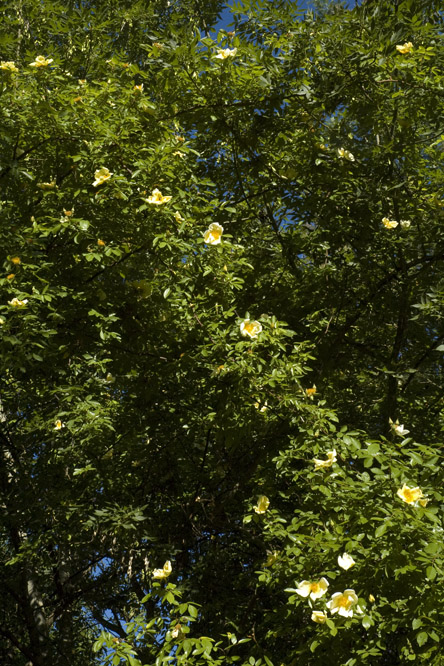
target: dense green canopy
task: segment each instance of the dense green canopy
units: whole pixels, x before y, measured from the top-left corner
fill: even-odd
[[[0,500],[1,589],[0,663],[13,666],[178,665],[325,666],[443,664],[443,531],[444,173],[444,51],[441,3],[430,0],[369,0],[352,9],[327,1],[307,11],[291,1],[244,0],[231,4],[231,25],[215,33],[224,3],[177,0],[102,1],[4,0],[0,39],[0,227],[3,271],[0,276]]]

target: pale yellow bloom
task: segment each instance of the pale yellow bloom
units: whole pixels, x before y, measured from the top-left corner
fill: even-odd
[[[255,512],[258,514],[264,514],[267,510],[270,503],[270,502],[267,496],[262,495],[258,497],[258,501],[257,506],[253,507]]]
[[[397,227],[398,226],[398,222],[394,220],[390,220],[389,218],[385,217],[382,219],[382,223],[386,228],[391,229],[393,229]]]
[[[224,49],[219,49],[217,54],[214,57],[214,58],[223,60],[235,56],[237,52],[237,48],[231,49],[228,48]]]
[[[268,555],[267,559],[264,564],[264,567],[271,567],[276,561],[278,559],[279,553],[277,550],[275,550],[271,552],[267,551],[267,555]]]
[[[12,61],[1,61],[0,65],[0,69],[3,70],[10,72],[17,72],[19,71],[14,62]]]
[[[216,223],[212,223],[204,233],[204,238],[205,242],[211,245],[216,245],[220,244],[222,236],[224,229],[220,224]]]
[[[260,412],[264,412],[267,410],[268,406],[267,402],[266,402],[261,406],[262,405],[258,402],[254,402],[256,403],[254,405],[256,409],[260,410]]]
[[[401,220],[400,223],[401,228],[406,229],[408,229],[411,225],[411,221],[409,220]]]
[[[305,391],[306,395],[312,400],[317,391],[316,386],[314,384],[312,388],[307,388]]]
[[[392,429],[397,435],[403,437],[409,433],[411,431],[409,431],[405,429],[403,424],[399,425],[399,420],[396,420],[394,423],[391,418],[389,418],[389,422]]]
[[[402,45],[397,45],[396,48],[397,51],[402,54],[405,55],[409,54],[410,52],[413,48],[413,46],[412,42],[407,42]]]
[[[310,582],[305,580],[299,583],[296,593],[303,597],[309,597],[314,601],[315,601],[323,596],[327,591],[329,584],[326,578],[322,577],[319,581]]]
[[[332,595],[331,600],[326,604],[332,614],[337,613],[343,617],[353,617],[353,612],[362,613],[362,609],[357,605],[358,601],[358,597],[353,589],[347,589],[342,593],[338,592]]]
[[[6,320],[2,317],[0,317],[0,326],[4,325]]]
[[[368,598],[370,603],[374,603],[375,601],[375,597],[371,594],[370,593]]]
[[[327,616],[325,612],[321,611],[313,611],[311,617],[311,618],[313,622],[322,624],[326,622],[327,618]]]
[[[245,319],[240,325],[240,329],[241,333],[244,337],[257,338],[260,333],[261,333],[262,329],[262,325],[257,321],[250,321],[250,319]]]
[[[30,66],[39,68],[48,66],[49,64],[53,62],[53,59],[47,59],[43,56],[37,56],[35,61],[32,63],[30,63]]]
[[[7,303],[13,307],[21,308],[26,306],[28,302],[28,300],[27,299],[21,300],[15,297],[10,301]]]
[[[174,216],[177,223],[178,223],[182,222],[184,218],[183,218],[179,212],[180,211],[176,211]]]
[[[173,196],[163,196],[161,192],[156,188],[152,191],[152,192],[151,196],[145,199],[142,200],[146,202],[147,203],[157,205],[161,205],[170,201],[172,197]]]
[[[59,430],[65,427],[65,424],[60,420],[56,420],[55,423],[54,430]]]
[[[12,257],[11,258],[11,262],[15,265],[19,265],[21,264],[21,260],[20,257],[16,256]]]
[[[152,577],[156,579],[164,579],[168,577],[172,572],[172,566],[170,560],[166,561],[162,569],[155,569],[153,572]]]
[[[45,191],[49,191],[55,189],[56,187],[56,181],[54,180],[50,182],[43,182],[37,183],[37,187]]]
[[[338,152],[338,157],[342,159],[345,159],[352,162],[356,160],[353,154],[349,151],[343,148],[339,148],[337,152]]]
[[[335,449],[331,451],[327,451],[327,460],[313,459],[313,461],[315,465],[315,470],[317,469],[324,468],[328,468],[332,466],[336,461],[337,459],[336,451]]]
[[[423,495],[422,490],[418,487],[412,488],[404,484],[403,487],[397,490],[397,494],[402,500],[408,504],[411,504],[415,506],[419,503],[422,507],[426,506],[429,500]]]
[[[103,167],[97,170],[96,170],[94,175],[96,180],[93,182],[93,186],[96,187],[101,185],[113,175],[107,168]]]
[[[337,559],[338,563],[339,566],[345,570],[349,569],[355,565],[355,561],[353,559],[349,554],[345,553],[343,555],[339,555]]]

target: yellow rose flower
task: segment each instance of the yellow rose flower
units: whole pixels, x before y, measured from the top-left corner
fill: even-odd
[[[172,566],[170,560],[166,561],[162,569],[155,569],[153,572],[152,577],[156,579],[164,579],[168,577],[172,572]]]
[[[12,72],[17,72],[20,70],[14,65],[16,64],[12,61],[1,61],[0,65],[0,69],[5,71]]]
[[[262,495],[258,497],[258,501],[257,506],[253,507],[255,512],[258,514],[264,514],[267,510],[270,503],[270,502],[267,496]]]
[[[35,61],[29,64],[31,65],[29,66],[38,68],[47,66],[54,61],[52,60],[54,59],[47,59],[43,56],[37,56]]]
[[[404,229],[408,229],[411,225],[411,221],[409,220],[401,220],[400,223],[400,227]]]
[[[11,258],[11,262],[15,265],[19,265],[21,264],[21,260],[20,257],[16,256],[12,257]]]
[[[240,329],[242,336],[247,337],[253,338],[257,338],[260,333],[261,333],[262,329],[262,325],[257,321],[250,321],[250,319],[245,319],[240,325]]]
[[[319,581],[310,582],[305,580],[299,583],[296,593],[303,597],[309,597],[314,601],[315,601],[323,596],[327,591],[329,584],[326,578],[322,577]]]
[[[339,555],[337,559],[338,563],[339,566],[345,570],[349,569],[355,565],[355,562],[351,556],[346,553],[342,554],[344,555]]]
[[[93,186],[96,187],[101,185],[113,175],[107,168],[103,167],[97,170],[96,170],[94,175],[96,180],[93,182]]]
[[[362,613],[362,609],[358,605],[358,597],[353,589],[347,589],[342,593],[338,592],[332,595],[331,600],[326,604],[332,614],[337,613],[343,617],[353,617],[353,612]]]
[[[327,616],[325,612],[321,611],[313,611],[311,617],[311,618],[313,622],[322,624],[326,622],[327,618]]]
[[[398,222],[394,220],[390,220],[389,218],[385,217],[382,220],[383,225],[387,228],[389,229],[393,229],[397,227],[398,226]]]
[[[237,48],[231,49],[228,48],[224,49],[218,49],[218,53],[214,56],[214,58],[224,60],[228,58],[233,57],[235,56],[237,52]]]
[[[412,488],[404,484],[403,487],[397,490],[397,494],[402,500],[408,504],[411,504],[415,506],[419,503],[422,507],[426,506],[429,500],[423,495],[422,490],[418,487]]]
[[[27,305],[28,301],[27,299],[21,300],[15,297],[10,301],[8,301],[8,304],[12,306],[12,307],[21,308],[25,307]]]
[[[409,54],[410,52],[413,48],[413,46],[412,42],[407,42],[402,45],[397,45],[396,48],[397,51],[402,54],[405,55]]]
[[[349,161],[355,161],[355,158],[353,154],[349,151],[343,148],[339,148],[337,152],[338,152],[338,157],[342,159],[345,159]]]
[[[11,273],[12,274],[8,274],[6,277],[6,279],[11,280],[15,277],[15,274]]]
[[[170,201],[172,197],[173,196],[163,196],[161,192],[156,188],[152,191],[152,192],[151,196],[142,200],[147,203],[155,205],[161,205]]]
[[[336,461],[337,459],[336,451],[335,449],[331,451],[327,451],[327,460],[313,459],[313,461],[315,465],[315,470],[323,468],[328,468],[332,466]]]
[[[212,223],[204,233],[204,239],[206,243],[212,245],[216,245],[220,244],[222,236],[224,229],[220,224],[216,223]]]

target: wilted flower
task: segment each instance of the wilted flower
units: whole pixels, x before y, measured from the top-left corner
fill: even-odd
[[[106,246],[105,240],[104,242],[102,239],[98,239],[97,241],[97,245],[100,247],[102,247]]]
[[[55,189],[56,187],[56,181],[54,180],[50,182],[43,182],[37,183],[37,187],[45,191],[49,191]]]
[[[15,277],[15,274],[13,273],[9,274],[6,277],[6,279],[11,280]]]
[[[175,626],[171,632],[172,639],[173,638],[178,638],[181,634],[181,624],[179,623],[175,625]]]
[[[228,48],[224,49],[219,49],[217,54],[214,57],[214,58],[223,60],[235,56],[237,52],[237,48],[231,49]]]
[[[172,566],[170,560],[166,561],[162,569],[155,569],[153,572],[152,577],[156,579],[164,579],[168,577],[172,572]]]
[[[409,220],[401,220],[400,223],[401,228],[406,229],[408,229],[411,225],[411,221]]]
[[[163,196],[161,192],[156,188],[152,191],[152,192],[151,196],[142,200],[147,203],[156,205],[160,205],[168,202],[171,200],[172,196]]]
[[[28,302],[28,300],[27,299],[21,300],[15,297],[10,301],[7,303],[13,307],[21,308],[26,306]]]
[[[338,152],[338,157],[342,159],[345,159],[352,162],[356,160],[353,154],[349,151],[343,148],[339,148],[337,152]]]
[[[56,420],[55,423],[54,430],[59,430],[65,427],[65,424],[60,420]]]
[[[415,506],[419,504],[423,507],[427,506],[428,500],[423,494],[422,491],[419,487],[411,488],[404,483],[403,487],[397,490],[397,494],[402,500],[408,504],[411,504]]]
[[[14,62],[12,61],[1,61],[0,65],[0,69],[3,70],[10,72],[17,72],[19,71]]]
[[[48,66],[49,64],[53,62],[53,59],[47,59],[43,56],[37,56],[35,61],[32,63],[30,63],[30,66],[39,68]]]
[[[314,601],[322,597],[327,591],[329,584],[326,578],[322,577],[319,581],[312,582],[304,580],[297,586],[296,593],[303,597],[309,597]]]
[[[270,503],[269,498],[264,495],[259,495],[257,504],[254,508],[253,506],[255,512],[258,514],[264,514],[267,510]]]
[[[404,55],[409,54],[412,49],[413,49],[413,46],[412,42],[407,42],[402,45],[396,45],[396,50],[400,53]]]
[[[314,384],[312,388],[307,388],[305,391],[306,395],[312,400],[317,391],[316,386]]]
[[[16,256],[10,258],[11,262],[15,265],[19,265],[21,264],[21,260],[20,257]]]
[[[107,168],[103,167],[97,170],[96,170],[94,175],[96,180],[93,182],[93,186],[96,187],[100,185],[101,185],[113,175]]]
[[[220,244],[222,236],[224,229],[220,224],[216,223],[212,223],[204,233],[204,238],[205,242],[211,245],[216,245]]]
[[[398,435],[402,437],[411,432],[405,429],[403,424],[399,425],[399,420],[396,420],[396,422],[393,422],[391,418],[389,418],[389,423],[393,431]]]
[[[355,561],[353,559],[349,554],[345,553],[343,555],[339,555],[337,559],[338,563],[339,566],[345,570],[349,569],[355,565]]]
[[[244,337],[257,338],[260,333],[261,333],[262,329],[262,325],[257,321],[250,321],[250,319],[245,319],[240,325],[240,329],[241,333]]]
[[[353,609],[358,613],[363,613],[362,609],[357,605],[358,601],[358,597],[353,589],[347,589],[342,593],[338,592],[332,595],[331,600],[326,604],[332,614],[338,613],[340,615],[344,617],[353,617]]]
[[[313,611],[311,617],[311,618],[313,622],[322,624],[326,622],[327,618],[326,612],[322,611]]]
[[[330,467],[336,462],[337,458],[336,454],[336,450],[335,449],[331,451],[327,451],[327,460],[313,459],[313,461],[315,465],[315,469],[326,468]]]
[[[398,226],[398,222],[394,220],[390,220],[389,218],[385,217],[382,220],[383,225],[387,228],[389,229],[393,229],[397,227]]]

